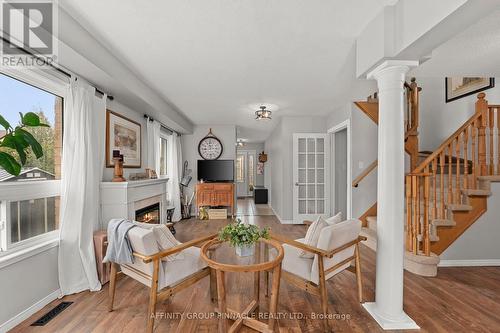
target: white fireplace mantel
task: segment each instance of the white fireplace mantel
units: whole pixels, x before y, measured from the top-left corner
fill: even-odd
[[[160,203],[160,216],[165,216],[165,209],[167,205],[167,198],[166,193],[168,178],[160,178],[158,179],[152,179],[122,182],[101,182],[100,186],[101,196],[101,215],[103,223],[103,227],[107,228],[108,221],[114,218],[120,218],[135,219],[135,211],[158,202]]]

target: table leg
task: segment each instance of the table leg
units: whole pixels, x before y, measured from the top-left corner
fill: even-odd
[[[268,297],[269,295],[269,272],[267,269],[265,272],[264,270],[264,274],[265,292],[265,296]],[[264,260],[265,262],[269,261],[269,246],[266,242],[264,245]]]
[[[269,317],[268,328],[272,331],[274,330],[274,326],[276,322],[277,312],[277,308],[279,297],[278,298],[279,293],[280,281],[281,269],[281,265],[277,265],[273,270],[272,278],[273,277],[272,283],[271,296],[269,311]]]
[[[254,301],[255,299],[257,305],[255,309],[256,312],[258,313],[260,294],[260,271],[256,271],[258,272],[254,272]],[[255,258],[256,264],[260,262],[261,249],[261,245],[262,245],[259,241],[256,245],[255,254]]]
[[[219,320],[219,333],[226,333],[228,328],[227,309],[225,290],[225,283],[224,281],[225,277],[225,273],[220,270],[216,270],[217,282],[217,289],[218,297],[219,313],[221,317]]]

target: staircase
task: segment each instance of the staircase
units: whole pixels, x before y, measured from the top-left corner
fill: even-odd
[[[491,195],[490,182],[500,182],[500,105],[488,105],[484,93],[480,93],[477,100],[475,114],[468,120],[433,152],[425,152],[417,153],[416,167],[406,176],[405,225],[406,242],[405,269],[423,276],[436,276],[440,255],[487,210],[487,198]],[[377,220],[375,203],[360,218],[363,222],[362,234],[369,239],[365,244],[376,251],[376,236]],[[418,138],[416,147],[418,151]]]

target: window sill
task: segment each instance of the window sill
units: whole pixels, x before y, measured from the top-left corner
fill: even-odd
[[[24,247],[20,249],[13,249],[4,253],[0,253],[0,269],[8,266],[31,257],[55,247],[58,246],[59,240],[58,234],[55,237],[33,245]]]

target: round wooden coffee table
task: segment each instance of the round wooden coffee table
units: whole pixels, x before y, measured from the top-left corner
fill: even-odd
[[[220,315],[219,324],[219,332],[223,333],[230,332],[235,332],[242,326],[247,326],[260,332],[273,332],[276,319],[281,269],[281,264],[284,254],[281,244],[273,240],[262,239],[255,244],[255,252],[253,256],[245,257],[240,257],[235,254],[235,249],[228,244],[217,239],[213,239],[204,244],[201,249],[201,256],[216,273],[218,302],[218,311]],[[241,313],[226,306],[225,272],[232,272],[237,273],[250,272],[254,272],[254,295],[253,299],[245,308]],[[251,317],[258,307],[260,296],[260,272],[273,270],[271,295],[269,309],[268,320],[267,324]],[[274,247],[278,253],[272,260],[269,259],[268,252],[268,247]],[[261,246],[265,247],[263,257],[261,254]],[[231,326],[229,320],[235,320]],[[207,254],[210,250],[210,256]]]

